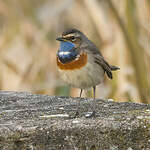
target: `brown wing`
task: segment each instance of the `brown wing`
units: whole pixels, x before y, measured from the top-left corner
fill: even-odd
[[[111,80],[113,78],[112,73],[111,66],[105,61],[103,57],[99,55],[99,56],[94,57],[95,59],[95,63],[99,64],[104,70],[104,72],[105,70],[107,75]]]
[[[104,58],[100,52],[97,48],[97,46],[96,48],[94,44],[94,47],[92,44],[92,47],[88,47],[88,52],[92,54],[94,58],[95,63],[96,63],[102,67],[106,73],[109,78],[112,79],[113,78],[112,73],[112,71],[118,70],[119,68],[115,66],[110,66]]]

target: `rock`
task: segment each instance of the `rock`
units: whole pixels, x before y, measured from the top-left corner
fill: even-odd
[[[82,99],[81,103],[80,112],[80,117],[76,119],[72,119],[68,116],[73,116],[75,112],[76,108],[76,103],[80,98],[74,98],[62,97],[43,95],[35,95],[30,93],[24,92],[13,92],[1,91],[0,94],[0,150],[150,150],[150,105],[126,102],[122,103],[118,103],[111,100],[103,100],[97,99],[97,103],[96,108],[97,114],[96,118],[87,119],[84,116],[87,112],[91,110],[92,99]]]

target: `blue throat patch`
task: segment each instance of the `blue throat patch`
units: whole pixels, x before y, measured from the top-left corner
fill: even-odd
[[[67,42],[61,41],[60,44],[60,49],[57,54],[57,55],[59,59],[63,64],[68,63],[74,60],[75,58],[76,60],[76,56],[79,54],[75,49],[75,44],[71,43],[72,42]]]

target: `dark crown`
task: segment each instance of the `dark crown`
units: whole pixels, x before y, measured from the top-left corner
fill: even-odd
[[[69,29],[63,32],[62,35],[63,36],[70,34],[77,33],[82,33],[80,31],[74,28],[70,29]]]

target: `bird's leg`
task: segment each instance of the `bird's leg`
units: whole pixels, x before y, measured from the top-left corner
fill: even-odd
[[[93,89],[94,98],[93,107],[93,116],[95,116],[96,103],[95,94],[96,96],[96,86],[94,86]]]
[[[96,101],[95,97],[96,93],[96,86],[94,86],[93,89],[93,96],[94,100],[93,105],[93,109],[92,113],[86,115],[85,117],[88,118],[95,117],[96,111],[95,113],[96,105]]]
[[[83,89],[81,89],[80,92],[80,98],[77,105],[77,109],[74,117],[75,118],[79,116],[79,112],[80,102],[82,94]]]
[[[81,99],[83,89],[81,89],[80,93],[80,97]]]

